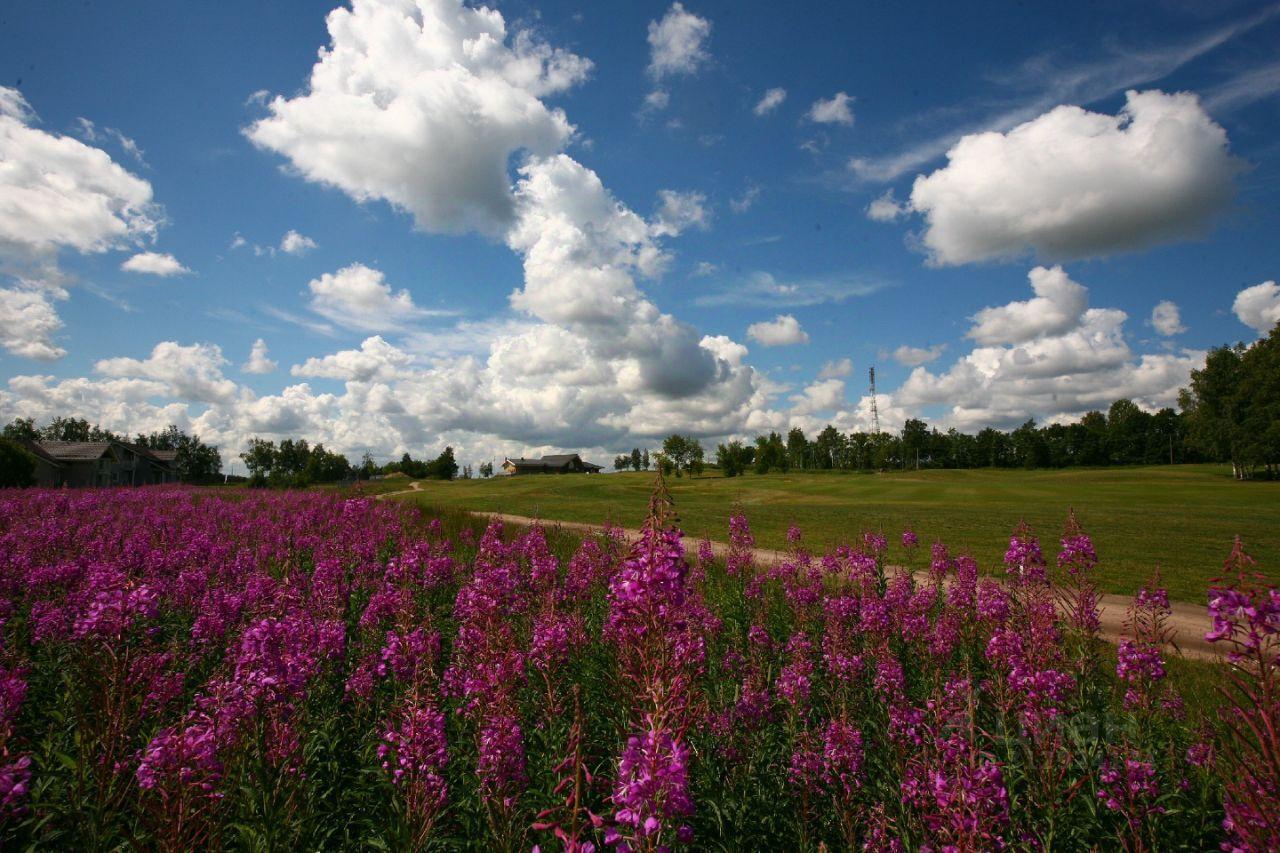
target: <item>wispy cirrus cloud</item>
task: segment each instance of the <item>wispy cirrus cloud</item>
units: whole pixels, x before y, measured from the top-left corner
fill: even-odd
[[[754,271],[736,279],[721,281],[710,291],[695,298],[694,303],[702,307],[733,305],[760,307],[798,307],[843,302],[849,299],[868,296],[892,285],[888,281],[858,276],[837,275],[781,280],[767,271]]]

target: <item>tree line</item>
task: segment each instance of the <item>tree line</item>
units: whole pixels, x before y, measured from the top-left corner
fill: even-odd
[[[1118,399],[1105,411],[1090,411],[1075,422],[1038,425],[1033,418],[1009,431],[989,427],[972,434],[953,429],[940,430],[919,419],[908,419],[899,433],[842,432],[830,424],[811,437],[797,426],[784,435],[774,431],[747,441],[735,440],[716,446],[715,464],[725,476],[795,470],[881,470],[927,468],[1052,468],[1216,462],[1232,464],[1236,478],[1280,478],[1280,329],[1279,325],[1266,337],[1252,344],[1217,347],[1209,353],[1204,367],[1191,373],[1189,387],[1181,391],[1178,410],[1167,407],[1151,414],[1128,399]],[[664,473],[695,474],[702,472],[705,451],[695,437],[670,435],[655,456]],[[634,454],[615,459],[616,469],[625,470]]]
[[[245,451],[239,455],[249,473],[250,486],[295,487],[355,480],[366,480],[375,476],[400,473],[414,479],[454,479],[460,470],[451,447],[447,447],[433,460],[416,460],[406,451],[401,458],[379,466],[367,451],[358,465],[353,466],[345,455],[325,449],[322,443],[311,445],[304,439],[284,439],[278,443],[253,437]],[[464,469],[464,477],[471,478],[469,466]]]

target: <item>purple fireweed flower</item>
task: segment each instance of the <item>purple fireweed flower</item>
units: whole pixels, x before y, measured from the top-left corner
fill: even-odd
[[[1030,527],[1024,522],[1018,526],[1011,538],[1004,560],[1009,576],[1022,583],[1042,582],[1047,580],[1044,558],[1037,539],[1033,536]]]
[[[158,613],[159,596],[150,586],[143,584],[132,588],[103,589],[98,591],[85,612],[75,620],[72,633],[76,639],[91,637],[120,637],[136,620],[152,618]]]
[[[25,801],[29,790],[31,774],[31,756],[23,755],[14,760],[0,765],[0,817],[11,816],[19,816],[26,813]]]
[[[861,732],[843,719],[829,721],[823,733],[823,772],[826,783],[837,793],[849,799],[861,786],[864,756]]]
[[[698,563],[704,568],[714,560],[714,554],[712,541],[705,537],[698,543],[697,556]]]
[[[1140,645],[1131,640],[1126,639],[1121,642],[1117,649],[1117,661],[1116,674],[1121,680],[1131,683],[1142,681],[1159,681],[1165,677],[1163,656],[1158,648]]]
[[[584,538],[569,562],[560,591],[560,601],[567,603],[583,602],[596,585],[603,582],[608,576],[612,560],[610,553],[602,546],[600,540],[595,537]]]
[[[984,579],[976,586],[976,604],[978,617],[987,624],[1001,625],[1009,618],[1011,611],[1011,605],[1008,591],[1000,584],[988,579]]]
[[[611,799],[615,807],[614,820],[625,837],[633,839],[660,837],[676,823],[693,814],[694,807],[689,790],[688,770],[689,750],[682,740],[651,719],[646,721],[644,731],[629,738],[619,762],[617,778]]]
[[[479,757],[476,771],[480,781],[481,796],[488,804],[500,804],[503,809],[510,809],[527,781],[525,770],[525,755],[521,728],[515,717],[506,713],[497,713],[489,716],[482,726],[479,737]]]
[[[156,711],[161,710],[180,696],[185,685],[186,673],[180,670],[175,671],[171,669],[175,662],[175,656],[168,652],[158,652],[143,655],[132,663],[127,681],[129,685],[144,694],[142,707],[142,711]]]
[[[1186,751],[1185,758],[1188,764],[1200,768],[1206,768],[1212,765],[1214,761],[1214,749],[1212,743],[1208,741],[1198,741],[1190,746]]]
[[[1166,809],[1156,804],[1159,794],[1154,765],[1149,762],[1125,757],[1117,762],[1105,761],[1099,776],[1098,797],[1108,809],[1121,813],[1132,828],[1138,827],[1147,816],[1163,814]]]
[[[630,641],[663,624],[678,619],[688,593],[685,582],[688,568],[685,562],[680,530],[646,529],[642,540],[611,582],[609,592],[610,611],[605,626],[606,635],[621,641]]]
[[[28,688],[26,673],[23,669],[6,667],[0,664],[0,744],[6,738],[11,731],[15,720],[27,694]]]
[[[889,729],[889,737],[892,742],[902,748],[911,749],[919,747],[925,742],[926,732],[926,711],[895,700],[888,705]]]
[[[917,534],[911,529],[907,527],[901,535],[902,545],[906,548],[911,549],[917,547],[919,543]]]
[[[418,804],[437,810],[444,805],[447,795],[447,785],[441,774],[448,761],[444,714],[428,703],[411,701],[402,708],[396,721],[385,728],[377,753],[384,769],[398,788],[408,789]]]
[[[886,698],[901,696],[905,688],[905,681],[904,672],[900,661],[885,650],[877,656],[874,688]]]
[[[1009,824],[1009,798],[1000,766],[986,758],[973,765],[946,762],[940,767],[931,768],[912,765],[902,785],[905,799],[921,811],[925,826],[940,839],[948,839],[952,844],[941,849],[968,849],[999,848],[1005,846],[1001,833]]]
[[[559,562],[549,550],[544,531],[541,526],[536,525],[515,543],[516,552],[528,563],[528,579],[530,587],[544,595],[555,586],[559,572]]]
[[[812,731],[804,729],[797,736],[788,766],[787,777],[790,785],[800,791],[812,793],[819,791],[823,782],[825,767],[822,746]]]
[[[726,573],[730,576],[736,576],[746,574],[752,565],[754,560],[755,540],[750,531],[748,522],[744,514],[739,510],[735,510],[730,517],[730,549],[726,562]]]
[[[568,661],[573,650],[586,642],[587,636],[581,617],[575,614],[560,612],[549,612],[536,617],[533,626],[528,662],[537,669],[548,674],[563,665]]]
[[[379,678],[392,677],[403,683],[415,683],[422,673],[430,673],[439,657],[441,648],[441,638],[438,632],[417,628],[403,635],[395,631],[386,631],[384,644],[379,653],[379,659],[374,671]]]
[[[776,693],[796,710],[801,710],[807,705],[810,694],[814,669],[812,658],[813,646],[805,632],[798,632],[792,636],[787,645],[788,663],[779,673],[775,686]]]

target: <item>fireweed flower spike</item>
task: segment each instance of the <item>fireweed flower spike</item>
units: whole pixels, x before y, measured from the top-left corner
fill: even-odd
[[[1227,837],[1222,846],[1224,850],[1280,850],[1280,588],[1267,584],[1254,569],[1256,563],[1237,536],[1232,550],[1224,564],[1223,577],[1214,582],[1208,593],[1208,608],[1214,626],[1205,639],[1225,645],[1231,669],[1222,691],[1225,697],[1225,714],[1233,736],[1224,742],[1223,757],[1230,771],[1226,777],[1223,828]]]
[[[707,612],[690,585],[673,504],[660,471],[656,477],[648,515],[637,543],[610,585],[605,634],[617,647],[624,676],[633,688],[632,710],[633,728],[620,757],[612,799],[614,824],[606,841],[621,848],[658,849],[674,840],[689,841],[692,832],[682,821],[693,813],[688,774],[690,754],[684,735],[694,717],[696,683],[704,672]]]

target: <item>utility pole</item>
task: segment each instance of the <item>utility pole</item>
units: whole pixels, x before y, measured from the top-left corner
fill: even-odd
[[[880,426],[878,414],[877,398],[875,378],[875,369],[872,365],[869,370],[871,405],[871,411],[873,422],[874,431],[877,436],[880,434]]]

